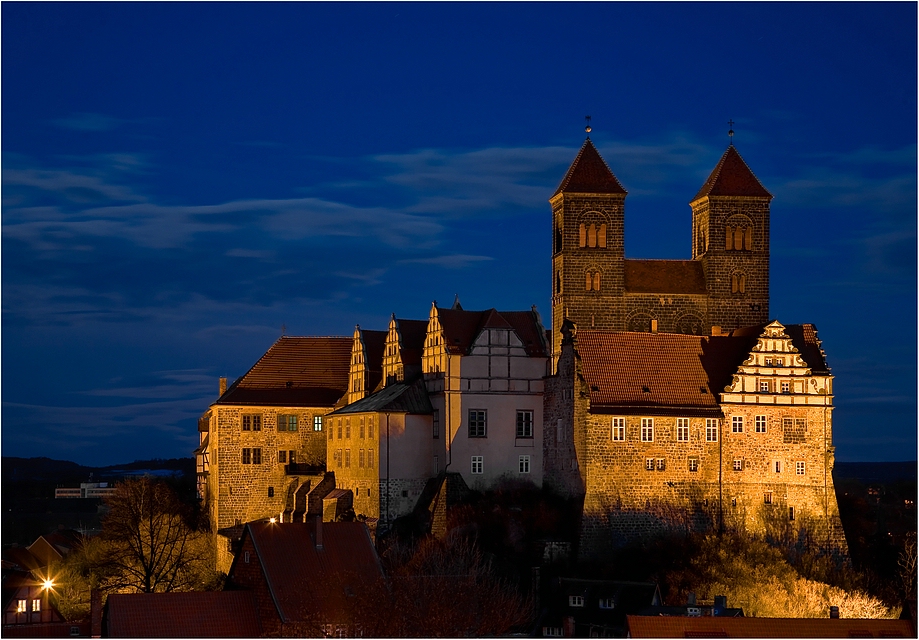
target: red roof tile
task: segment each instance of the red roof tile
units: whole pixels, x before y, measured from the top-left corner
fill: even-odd
[[[106,603],[107,635],[111,637],[132,638],[156,637],[164,638],[203,637],[258,637],[261,631],[255,603],[251,593],[244,591],[225,591],[221,592],[201,592],[114,594],[109,596]]]
[[[536,311],[497,311],[493,309],[482,311],[471,311],[437,308],[448,352],[455,354],[467,354],[478,335],[484,328],[512,328],[523,343],[527,355],[537,357],[546,357],[546,346]]]
[[[553,196],[565,192],[586,193],[623,194],[627,193],[602,158],[588,137],[584,143],[561,183]]]
[[[706,284],[701,261],[691,260],[644,260],[626,259],[624,263],[624,285],[627,293],[693,294],[706,294]]]
[[[691,203],[706,196],[740,196],[763,197],[771,200],[773,196],[764,188],[737,151],[732,144],[725,152]]]
[[[249,523],[243,535],[243,545],[248,534],[251,538],[283,622],[306,621],[317,608],[325,620],[335,621],[337,613],[345,611],[344,602],[349,593],[356,593],[361,587],[383,577],[382,569],[365,524],[358,522],[322,522],[322,548],[316,549],[316,518],[310,518],[308,523]]]
[[[398,325],[402,343],[402,349],[401,353],[403,366],[421,366],[424,344],[427,333],[428,320],[422,320],[396,319]]]
[[[348,389],[350,360],[353,337],[291,337],[283,336],[273,345],[244,376],[234,382],[218,400],[216,404],[255,404],[285,406],[332,406]]]
[[[630,637],[637,638],[734,637],[741,638],[835,638],[858,637],[916,637],[909,620],[879,619],[781,618],[726,617],[629,616],[627,620]]]
[[[512,326],[520,339],[528,355],[536,357],[546,357],[548,352],[546,338],[546,331],[542,326],[535,308],[530,311],[503,311],[499,314]]]

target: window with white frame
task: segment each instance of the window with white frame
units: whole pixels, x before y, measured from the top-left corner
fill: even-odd
[[[756,415],[755,418],[755,433],[766,433],[766,415]]]
[[[805,475],[805,462],[803,461],[797,461],[796,464],[796,475]]]
[[[743,416],[732,416],[732,433],[743,433],[744,420]]]
[[[613,609],[615,606],[615,598],[599,598],[599,609]]]
[[[483,474],[483,469],[484,465],[483,456],[471,456],[471,474]]]
[[[529,410],[517,410],[516,415],[516,438],[533,438],[533,411]]]
[[[718,419],[708,418],[706,420],[706,442],[718,442]]]
[[[767,380],[761,380],[759,384],[760,392],[763,393],[769,393],[770,391],[770,382]]]
[[[613,441],[625,441],[625,418],[621,417],[614,417],[612,420],[612,429],[611,436]]]
[[[690,422],[688,418],[677,418],[677,442],[689,442],[689,424]]]
[[[519,458],[518,465],[519,473],[523,474],[526,473],[530,473],[530,455],[520,455]]]
[[[323,425],[323,416],[314,416],[313,420],[314,430],[318,432],[322,431]]]
[[[18,599],[17,604],[16,613],[25,613],[27,610],[27,600],[23,599]]]
[[[733,470],[736,471],[742,471],[743,469],[743,459],[734,459],[733,462]]]
[[[470,409],[468,413],[468,437],[473,438],[482,438],[486,437],[487,431],[487,410]]]
[[[666,460],[662,458],[658,458],[657,461],[657,470],[660,471],[664,471],[666,468]]]
[[[654,458],[646,458],[645,470],[649,471],[653,471],[655,467],[655,462]]]
[[[563,637],[563,631],[562,627],[543,627],[543,637]]]
[[[699,459],[695,457],[690,457],[688,460],[688,470],[691,472],[697,472],[699,468]]]
[[[654,422],[653,418],[641,418],[641,442],[654,442]]]
[[[32,599],[32,606],[31,611],[34,612],[40,612],[41,610],[41,600],[36,598],[37,599]]]
[[[584,600],[583,596],[579,595],[570,595],[569,598],[569,606],[574,607],[584,607]]]
[[[781,384],[781,393],[786,394],[790,393],[790,382],[788,381],[782,381]]]

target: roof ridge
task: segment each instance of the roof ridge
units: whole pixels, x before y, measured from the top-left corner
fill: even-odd
[[[763,197],[772,199],[773,195],[765,188],[732,143],[725,151],[705,182],[690,202],[694,202],[706,196],[720,196]]]
[[[564,192],[605,193],[609,193],[626,195],[627,193],[606,162],[588,137],[585,141],[552,197]]]

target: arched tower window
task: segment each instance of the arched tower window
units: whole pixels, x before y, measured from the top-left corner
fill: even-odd
[[[607,225],[604,223],[599,225],[598,240],[598,246],[604,249],[607,245]]]
[[[592,269],[585,272],[585,291],[600,291],[601,287],[601,275],[599,270]]]
[[[746,216],[740,215],[730,216],[725,226],[725,250],[730,251],[752,251],[753,247],[753,224]]]
[[[579,248],[607,248],[607,235],[608,227],[605,215],[598,212],[588,212],[582,217],[582,221],[579,224]]]
[[[746,275],[739,272],[735,272],[731,278],[731,292],[735,294],[741,294],[745,293]]]
[[[583,222],[579,226],[579,247],[586,247],[587,243],[587,237],[586,226]]]

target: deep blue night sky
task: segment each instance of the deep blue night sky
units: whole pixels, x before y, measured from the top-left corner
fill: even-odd
[[[629,258],[690,258],[690,201],[727,146],[727,120],[735,120],[735,145],[774,198],[772,206],[771,313],[782,323],[816,323],[836,380],[835,442],[838,460],[916,460],[917,391],[917,7],[916,3],[666,4],[470,4],[2,3],[2,454],[46,456],[93,464],[190,455],[197,442],[196,419],[217,395],[218,377],[242,375],[285,329],[289,335],[351,335],[354,325],[383,330],[390,316],[425,319],[432,300],[448,306],[457,292],[466,309],[527,309],[535,303],[550,323],[550,209],[547,202],[584,139],[584,115],[593,116],[592,139],[626,189],[626,253]]]

